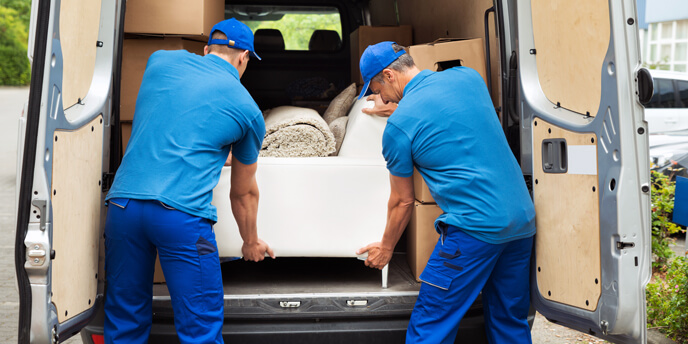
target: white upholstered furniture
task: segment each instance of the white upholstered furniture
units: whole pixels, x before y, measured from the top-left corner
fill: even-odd
[[[350,122],[342,149],[350,139],[347,156],[306,158],[287,158],[259,157],[256,177],[260,193],[257,223],[259,236],[271,246],[277,257],[357,257],[355,251],[370,243],[381,240],[386,222],[388,200],[390,192],[389,175],[380,151],[382,130],[385,122],[375,119],[355,116],[368,116],[359,112],[362,107],[371,104],[363,100],[355,103],[350,114]],[[214,190],[213,203],[218,209],[218,221],[214,228],[221,257],[240,257],[242,242],[237,226],[232,214],[229,198],[231,167],[224,167],[218,186]],[[383,273],[383,286],[386,286],[386,269]],[[351,156],[365,156],[360,158]]]

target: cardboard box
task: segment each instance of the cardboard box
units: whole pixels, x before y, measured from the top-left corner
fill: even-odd
[[[429,259],[439,238],[439,234],[435,231],[434,222],[443,212],[436,204],[423,204],[419,202],[415,202],[413,212],[406,231],[407,239],[407,259],[413,275],[418,282],[419,278]]]
[[[484,42],[482,38],[460,40],[456,39],[441,39],[431,43],[414,45],[409,48],[409,52],[418,68],[422,70],[427,69],[434,71],[438,71],[450,68],[459,65],[469,67],[478,71],[486,83],[486,63],[484,49]]]
[[[165,283],[165,280],[161,266],[159,258],[159,256],[156,256],[155,268],[154,273],[154,278],[153,282],[156,283]]]
[[[430,193],[429,189],[421,174],[414,168],[413,178],[415,199],[422,203],[435,203],[434,199]]]
[[[351,74],[352,82],[362,86],[363,82],[359,67],[360,57],[367,47],[383,41],[392,41],[398,44],[406,47],[412,45],[412,27],[408,25],[403,25],[399,26],[361,26],[350,34],[351,50],[350,48],[351,58]]]
[[[132,128],[132,122],[130,121],[122,121],[124,122],[120,122],[120,126],[122,142],[122,157],[126,151],[126,148],[129,140],[131,136]]]
[[[128,0],[126,4],[125,26],[124,27],[125,33],[154,34],[194,36],[198,39],[209,36],[213,25],[224,20],[225,0]]]
[[[120,121],[129,121],[133,120],[134,112],[138,93],[148,59],[153,52],[160,50],[175,50],[184,49],[190,52],[202,55],[206,43],[197,41],[185,39],[178,37],[154,38],[149,37],[145,38],[134,38],[124,39],[123,44],[122,69],[120,96]]]

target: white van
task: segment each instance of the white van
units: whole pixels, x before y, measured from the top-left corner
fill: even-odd
[[[431,1],[409,0],[225,0],[225,16],[242,16],[254,20],[269,20],[290,14],[338,13],[341,42],[324,51],[257,50],[264,61],[251,63],[242,81],[263,109],[286,104],[285,88],[300,77],[322,77],[349,85],[354,78],[351,34],[361,25],[410,25],[413,29],[413,44],[427,44],[441,38],[485,38],[489,88],[508,141],[520,163],[535,204],[537,227],[531,274],[531,305],[551,321],[616,343],[646,343],[645,287],[651,276],[650,204],[648,133],[641,102],[652,95],[652,77],[641,67],[635,0],[437,0]],[[136,14],[151,22],[165,22],[160,13],[190,4],[189,0],[158,0],[158,10],[136,12],[134,4],[145,1],[33,0],[31,36],[32,81],[27,115],[23,121],[15,259],[20,298],[19,343],[59,343],[80,332],[85,343],[102,343],[102,311],[104,282],[102,231],[106,212],[103,201],[121,158],[123,93],[130,90],[122,78],[126,16]],[[420,287],[410,271],[403,238],[390,265],[386,289],[380,282],[380,274],[354,258],[303,257],[271,259],[257,265],[234,261],[222,263],[225,288],[224,340],[233,343],[401,343]],[[155,284],[150,343],[178,343],[174,329],[172,309],[165,284]],[[485,339],[482,304],[478,299],[463,321],[455,342],[484,343]],[[212,0],[196,0],[199,7]],[[217,209],[220,217],[231,209]]]
[[[681,72],[650,70],[654,83],[654,92],[651,100],[645,105],[646,109],[645,113],[650,134],[653,134],[688,130],[688,73]]]

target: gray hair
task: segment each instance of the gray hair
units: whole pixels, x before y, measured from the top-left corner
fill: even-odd
[[[395,43],[392,46],[395,52],[398,52],[403,50],[407,52],[402,55],[385,68],[395,70],[400,72],[404,72],[409,69],[415,66],[413,59],[408,52],[408,49]],[[384,83],[383,75],[382,71],[375,76],[370,80],[379,83]]]

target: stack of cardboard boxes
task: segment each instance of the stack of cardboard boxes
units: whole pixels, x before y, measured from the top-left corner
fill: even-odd
[[[439,238],[439,234],[435,230],[434,222],[443,212],[437,204],[431,195],[427,185],[418,171],[414,169],[413,182],[414,180],[414,191],[416,199],[410,221],[406,230],[407,242],[407,259],[412,272],[417,281],[420,281],[419,277],[423,270]]]
[[[417,281],[420,281],[420,276],[439,238],[439,234],[435,230],[434,221],[443,213],[431,195],[427,185],[418,171],[414,169],[414,190],[416,200],[411,218],[406,231],[407,239],[407,259],[412,272]],[[439,71],[460,65],[472,68],[479,72],[486,81],[486,67],[483,40],[479,39],[457,40],[439,40],[431,43],[411,46],[409,52],[418,68]]]
[[[131,131],[137,96],[147,61],[151,54],[158,50],[176,50],[183,49],[203,56],[203,50],[213,25],[224,19],[224,0],[128,0],[124,28],[125,35],[122,51],[122,70],[120,96],[120,114],[123,148],[124,153]]]
[[[131,134],[136,102],[139,89],[148,59],[153,52],[160,50],[176,50],[183,49],[196,54],[203,55],[203,51],[213,25],[224,19],[224,0],[128,0],[124,27],[125,37],[122,50],[122,69],[120,95],[120,121],[122,137],[123,154]],[[165,281],[158,259],[155,268],[154,282],[160,283]]]

